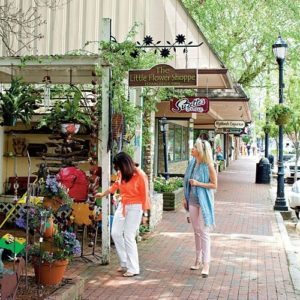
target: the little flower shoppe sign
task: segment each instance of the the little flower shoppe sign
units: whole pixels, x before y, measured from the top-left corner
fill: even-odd
[[[168,65],[164,64],[160,64],[155,66],[149,70],[129,70],[129,87],[148,86],[170,86],[189,87],[193,87],[197,86],[197,69],[175,69]]]

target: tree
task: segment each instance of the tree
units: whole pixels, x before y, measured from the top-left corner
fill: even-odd
[[[300,93],[300,79],[296,75],[289,77],[287,96],[287,101],[292,111],[292,115],[288,123],[284,128],[286,133],[288,137],[291,141],[295,149],[296,158],[295,161],[295,170],[297,170],[298,162],[300,155]],[[297,171],[294,175],[294,180],[297,181]]]
[[[0,4],[0,38],[7,52],[7,54],[12,56],[17,55],[24,49],[31,50],[34,41],[44,37],[39,32],[39,28],[46,23],[39,12],[38,8],[42,6],[46,6],[51,9],[55,9],[59,6],[63,5],[72,0],[34,0],[32,5],[29,5],[27,9],[22,9],[22,7],[18,7],[15,0],[7,0],[4,4]],[[21,1],[24,6],[27,4],[26,1]]]
[[[271,50],[271,46],[279,32],[291,41],[299,41],[300,1],[278,0],[267,0],[263,1],[259,0],[248,1],[232,0],[206,0],[201,6],[197,0],[182,0],[187,8],[224,63],[235,77],[236,81],[246,87],[263,84],[265,73],[271,64],[274,70],[277,66]],[[296,53],[297,47],[292,47],[289,51],[289,60],[297,63],[298,59]]]

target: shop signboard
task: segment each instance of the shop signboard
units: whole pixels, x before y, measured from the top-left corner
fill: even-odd
[[[193,87],[197,87],[197,69],[175,69],[168,65],[164,64],[160,64],[155,66],[149,70],[129,70],[129,87],[152,86],[164,86]]]
[[[244,121],[226,120],[217,120],[214,125],[215,125],[216,128],[221,129],[223,128],[242,129],[245,127],[245,123]]]
[[[182,98],[179,99],[175,98],[174,98],[170,100],[170,109],[172,112],[179,113],[207,113],[209,110],[209,99],[206,97],[186,97]]]
[[[243,133],[243,129],[239,128],[217,128],[215,131],[216,134],[227,134],[225,133],[230,134],[239,135]]]

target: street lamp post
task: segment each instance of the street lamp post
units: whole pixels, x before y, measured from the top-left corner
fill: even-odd
[[[284,177],[283,154],[283,125],[279,125],[279,147],[278,164],[277,187],[277,195],[274,207],[274,210],[283,211],[288,211],[288,207],[287,207],[285,198],[284,189]],[[283,79],[283,67],[288,46],[283,39],[279,36],[275,43],[272,46],[275,57],[279,67],[279,103],[284,103],[283,94],[283,90],[284,86]]]
[[[269,127],[268,129],[269,125],[269,122],[268,113],[266,113],[266,125],[267,129],[265,131],[265,158],[269,159]]]
[[[164,176],[167,180],[169,178],[168,167],[168,163],[167,146],[167,140],[166,135],[168,128],[168,122],[166,117],[164,116],[159,120],[160,126],[160,131],[162,132],[163,138],[163,142],[164,160],[164,170],[165,168]]]

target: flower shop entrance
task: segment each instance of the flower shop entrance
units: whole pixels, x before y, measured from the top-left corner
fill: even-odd
[[[36,152],[43,152],[43,144],[50,148],[51,144],[62,145],[66,140],[61,140],[56,143],[56,139],[52,140],[47,139],[52,130],[42,129],[36,129],[35,124],[44,114],[49,105],[45,96],[47,87],[63,84],[74,86],[83,85],[82,92],[88,102],[88,107],[93,113],[91,130],[78,137],[72,133],[72,140],[75,140],[78,146],[83,141],[86,134],[89,151],[79,164],[82,164],[89,173],[90,188],[89,193],[90,199],[93,198],[93,189],[97,188],[96,182],[102,177],[102,182],[98,185],[105,189],[110,185],[110,152],[107,147],[109,134],[109,105],[108,84],[109,66],[102,66],[98,55],[84,56],[42,57],[22,59],[13,57],[0,58],[0,83],[9,84],[12,78],[19,76],[27,83],[35,84],[38,90],[43,90],[44,98],[44,106],[40,107],[31,121],[30,126],[21,126],[18,122],[15,127],[10,126],[0,127],[0,137],[3,147],[0,151],[1,156],[5,158],[0,163],[1,169],[5,170],[0,175],[1,183],[9,182],[9,178],[24,178],[23,186],[28,193],[19,194],[16,188],[16,196],[7,196],[3,189],[0,198],[1,205],[8,217],[1,220],[1,228],[8,220],[12,221],[21,217],[14,201],[19,201],[19,207],[34,200],[39,202],[41,198],[32,198],[35,178],[32,173],[44,172],[35,165],[46,160],[50,164],[52,158],[58,166],[57,161],[63,158],[58,155],[50,157],[44,152],[41,156]],[[107,197],[92,210],[89,202],[83,203],[74,204],[72,218],[78,219],[76,223],[90,225],[98,229],[100,217],[102,239],[101,264],[109,264],[110,240],[109,221],[110,201]],[[95,112],[99,90],[102,86],[102,115],[97,119]],[[17,153],[17,148],[12,147],[12,139],[23,141],[23,145],[18,148],[22,149]],[[101,78],[96,76],[98,65],[102,68],[103,74]],[[76,158],[76,151],[72,148],[69,159]],[[38,149],[29,149],[28,145],[39,147]],[[93,248],[92,255],[96,255],[97,249]],[[88,253],[83,253],[84,259]],[[96,235],[93,242],[97,242]],[[28,242],[28,229],[26,239]],[[12,187],[15,181],[12,179],[12,183]],[[95,218],[94,212],[99,218]],[[67,218],[66,214],[61,218]],[[30,177],[33,180],[27,181]],[[48,220],[45,225],[48,227]]]

